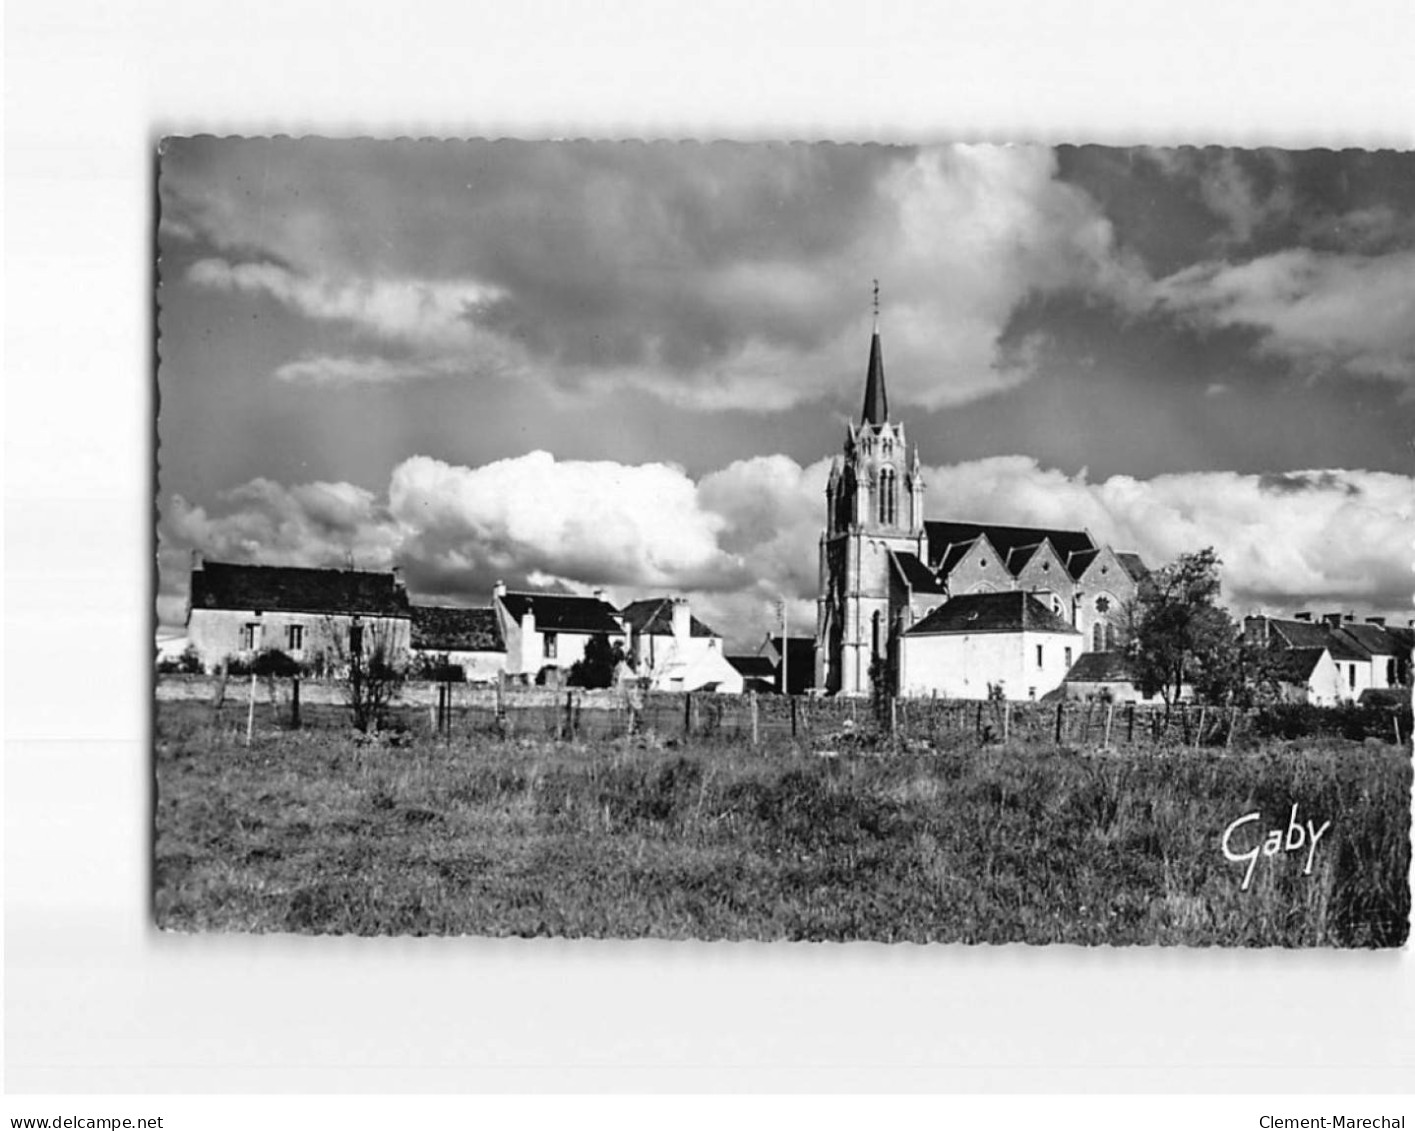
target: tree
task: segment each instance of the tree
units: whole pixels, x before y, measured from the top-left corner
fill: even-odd
[[[1145,695],[1161,694],[1168,707],[1179,700],[1185,683],[1192,685],[1197,696],[1208,701],[1227,701],[1242,682],[1241,652],[1237,628],[1231,616],[1217,604],[1221,586],[1219,575],[1220,561],[1212,547],[1184,555],[1150,574],[1142,584],[1133,607],[1130,650],[1136,680]]]
[[[357,615],[349,626],[346,639],[331,620],[327,635],[341,664],[345,666],[344,698],[352,713],[354,725],[360,732],[378,731],[382,726],[388,709],[398,694],[406,677],[406,671],[398,656],[392,630],[387,622],[378,621],[366,626]]]
[[[613,685],[618,666],[626,658],[621,644],[611,643],[607,635],[597,634],[589,638],[582,658],[570,666],[567,681],[568,686],[587,688],[606,688]]]

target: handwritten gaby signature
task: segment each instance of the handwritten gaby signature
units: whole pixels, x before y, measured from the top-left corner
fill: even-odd
[[[1293,804],[1285,836],[1282,827],[1273,828],[1248,851],[1235,851],[1233,845],[1235,835],[1243,826],[1260,821],[1262,812],[1256,811],[1242,816],[1229,825],[1223,835],[1222,848],[1225,858],[1232,863],[1246,862],[1247,866],[1241,889],[1247,891],[1252,881],[1259,856],[1271,857],[1280,852],[1290,853],[1307,848],[1307,859],[1302,875],[1312,874],[1318,842],[1332,826],[1330,819],[1317,828],[1310,819],[1301,825],[1297,819],[1299,804]]]

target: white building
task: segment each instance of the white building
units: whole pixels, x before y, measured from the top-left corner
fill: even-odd
[[[713,691],[740,694],[745,686],[743,676],[725,657],[722,638],[713,630],[692,616],[688,600],[682,597],[660,597],[633,602],[620,612],[629,636],[628,659],[636,675],[647,680],[650,689],[669,691]]]
[[[509,592],[499,583],[494,590],[494,602],[500,633],[506,647],[506,673],[532,683],[546,667],[564,672],[584,656],[587,644],[595,636],[605,637],[611,644],[627,647],[627,632],[618,611],[598,594],[590,596],[542,592]]]
[[[971,594],[954,598],[905,631],[900,640],[897,680],[902,694],[909,696],[936,695],[947,698],[983,699],[1000,687],[1002,697],[1015,700],[1039,699],[1060,686],[1082,649],[1083,635],[1029,593],[1011,592]]]

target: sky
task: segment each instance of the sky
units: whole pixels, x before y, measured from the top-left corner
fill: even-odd
[[[890,409],[921,453],[929,518],[1078,527],[1155,565],[1210,545],[1224,562],[1224,598],[1234,613],[1344,610],[1410,618],[1415,521],[1415,153],[1042,147],[269,140],[167,139],[159,170],[159,625],[181,626],[192,549],[217,560],[403,570],[415,600],[485,606],[498,579],[515,588],[606,589],[616,602],[680,591],[736,651],[755,648],[784,597],[794,632],[812,632],[826,473],[862,400],[876,278]]]

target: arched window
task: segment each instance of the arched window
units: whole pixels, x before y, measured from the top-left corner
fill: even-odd
[[[1099,652],[1106,650],[1106,630],[1109,626],[1104,622],[1097,621],[1093,626],[1092,634],[1093,636],[1092,646],[1094,651]]]
[[[880,471],[878,482],[878,519],[881,524],[890,525],[895,523],[897,515],[897,505],[896,476],[893,468],[887,467]]]

